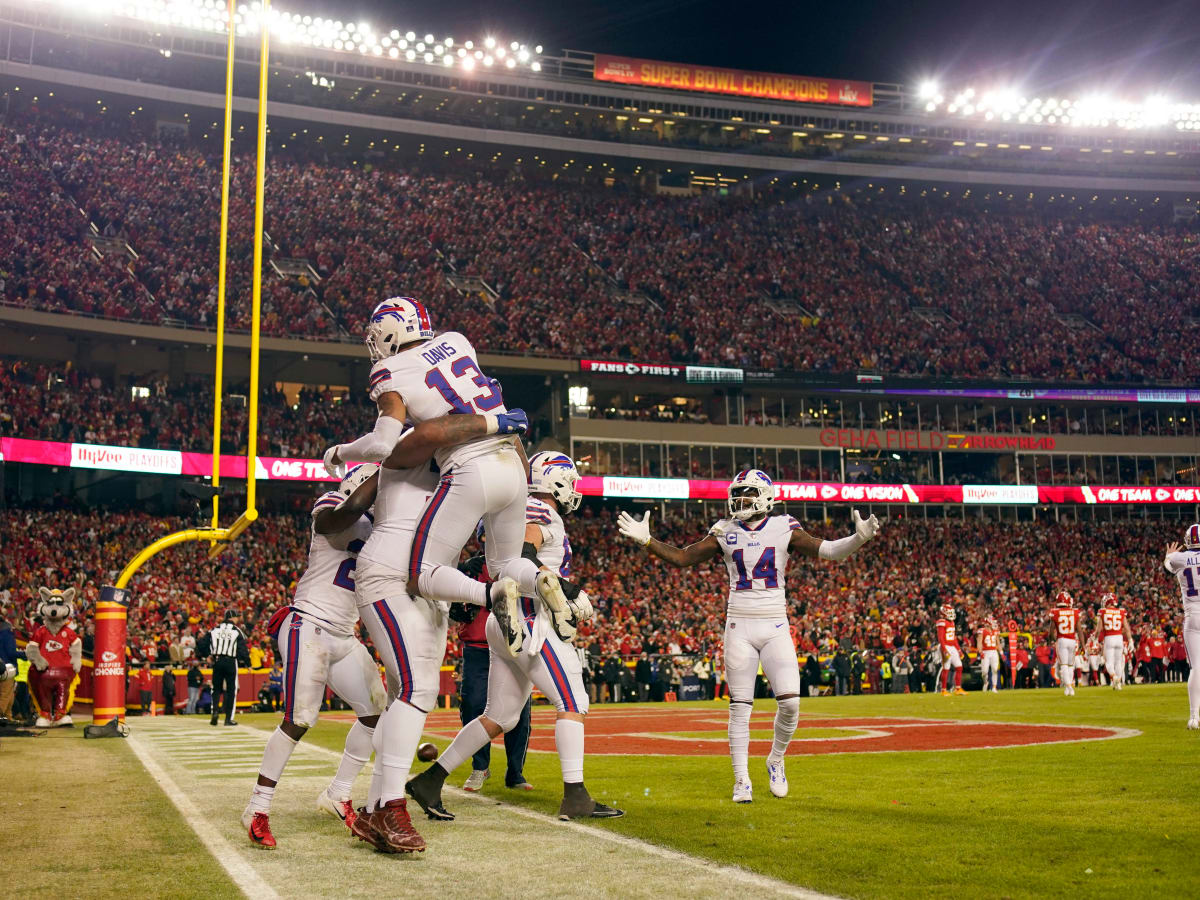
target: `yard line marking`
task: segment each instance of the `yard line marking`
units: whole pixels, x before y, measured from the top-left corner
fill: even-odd
[[[233,848],[208,821],[168,774],[154,759],[148,748],[132,733],[127,738],[128,744],[150,776],[160,787],[214,858],[226,872],[234,883],[246,896],[255,900],[268,900],[279,897],[277,893]]]

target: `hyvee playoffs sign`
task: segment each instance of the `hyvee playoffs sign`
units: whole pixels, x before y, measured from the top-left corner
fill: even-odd
[[[597,54],[594,63],[594,80],[633,85],[725,94],[794,102],[870,107],[873,101],[873,85],[868,82],[758,72]]]
[[[135,472],[144,472],[168,475],[178,475],[182,473],[182,454],[176,451],[72,443],[69,466],[73,467]]]

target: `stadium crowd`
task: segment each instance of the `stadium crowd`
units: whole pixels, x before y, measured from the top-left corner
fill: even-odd
[[[1200,278],[1200,246],[1190,225],[1073,217],[1066,209],[1022,207],[1012,213],[960,198],[886,198],[866,190],[802,195],[785,202],[766,185],[756,197],[657,197],[624,189],[552,182],[517,168],[441,173],[419,163],[341,159],[294,137],[270,157],[266,225],[273,257],[306,259],[318,276],[279,277],[267,271],[263,325],[267,333],[331,338],[360,333],[370,300],[403,291],[424,298],[441,323],[454,325],[490,351],[577,357],[613,356],[814,371],[880,370],[909,373],[1127,380],[1186,380],[1197,375],[1193,355],[1173,352],[1158,336],[1193,330],[1193,286]],[[215,322],[219,161],[185,141],[65,106],[22,113],[0,127],[5,228],[0,241],[0,291],[6,303],[205,327]],[[234,170],[230,259],[233,328],[248,325],[251,160],[239,157]],[[137,257],[95,259],[84,240],[90,222],[99,233],[126,240]],[[487,288],[456,290],[446,279],[452,275],[481,277]]]
[[[1178,642],[1178,590],[1159,565],[1164,544],[1176,535],[1166,522],[1005,522],[981,518],[894,519],[887,520],[883,537],[845,565],[794,561],[786,581],[797,656],[814,658],[809,684],[838,683],[839,667],[861,665],[866,676],[878,675],[882,658],[901,673],[906,659],[916,678],[930,676],[937,607],[953,602],[969,647],[974,647],[974,632],[988,612],[1015,622],[1031,643],[1022,650],[1026,675],[1041,680],[1041,656],[1053,646],[1047,609],[1057,590],[1070,590],[1084,608],[1084,627],[1090,634],[1101,593],[1113,590],[1127,608],[1140,652],[1160,642],[1166,653]],[[613,510],[586,507],[568,523],[572,539],[574,579],[589,591],[599,615],[580,629],[580,643],[587,648],[589,681],[599,700],[645,696],[639,678],[652,673],[660,694],[693,675],[711,692],[718,688],[727,576],[721,562],[672,572],[670,582],[663,581],[661,565],[616,534]],[[308,539],[307,516],[273,515],[256,524],[251,535],[210,563],[204,546],[188,543],[158,556],[134,578],[128,645],[132,664],[183,664],[194,653],[195,641],[230,607],[243,613],[253,661],[269,669],[276,657],[264,627],[273,610],[286,603],[305,566]],[[39,585],[81,587],[76,618],[84,630],[85,654],[91,651],[91,610],[101,584],[110,582],[123,562],[153,538],[182,526],[177,520],[134,512],[109,513],[13,509],[0,520],[0,607],[19,635],[30,631]],[[701,537],[709,522],[675,515],[656,525],[657,536],[680,545]],[[841,533],[843,523],[814,523],[809,529],[826,537]],[[446,646],[449,665],[462,655],[453,630]],[[1174,670],[1147,668],[1148,678]]]

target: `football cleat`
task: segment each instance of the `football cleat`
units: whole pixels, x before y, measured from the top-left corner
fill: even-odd
[[[347,820],[348,828],[354,836],[383,852],[389,852],[384,835],[375,825],[375,821],[380,815],[379,810],[368,814],[364,807],[357,811],[353,820]]]
[[[536,592],[542,603],[550,613],[554,630],[563,641],[572,641],[576,633],[576,626],[572,620],[573,614],[571,607],[562,589],[557,576],[551,572],[540,571],[535,582]]]
[[[511,790],[532,791],[534,790],[534,786],[527,781],[522,780],[521,782],[510,784],[506,784],[506,787]]]
[[[948,689],[944,689],[940,692],[942,697],[948,697],[952,695]]]
[[[736,803],[749,803],[753,801],[752,790],[752,783],[747,779],[738,779],[735,783],[733,790],[732,800]]]
[[[482,788],[485,782],[490,776],[490,768],[483,770],[472,770],[471,774],[463,785],[463,790],[469,792],[479,792]]]
[[[317,800],[317,808],[326,812],[338,818],[349,826],[356,813],[349,799],[337,799],[331,796],[326,788],[319,794]]]
[[[275,849],[277,845],[270,828],[268,813],[255,812],[248,806],[242,815],[242,824],[247,830],[249,838],[254,845],[264,849]]]
[[[560,807],[558,818],[563,821],[582,818],[616,818],[624,815],[623,811],[598,802],[593,799],[582,782],[564,784],[564,795]]]
[[[511,657],[515,659],[519,656],[524,637],[520,612],[520,591],[517,582],[505,576],[493,584],[490,610],[504,636],[507,649]]]
[[[956,695],[966,695],[967,692],[960,686],[954,687],[953,694]]]
[[[426,844],[422,836],[415,830],[407,811],[407,801],[401,797],[388,801],[375,813],[370,814],[373,828],[382,836],[384,846],[379,848],[386,852],[399,853],[424,852]]]
[[[407,780],[405,789],[407,794],[419,804],[429,819],[439,821],[451,821],[456,817],[444,807],[441,795],[442,780],[437,777],[435,766]]]
[[[771,756],[767,757],[766,764],[769,780],[769,789],[774,796],[780,798],[786,797],[788,793],[788,785],[783,756],[774,761]]]
[[[1200,730],[1200,717],[1193,717],[1188,720],[1187,725],[1187,730]]]

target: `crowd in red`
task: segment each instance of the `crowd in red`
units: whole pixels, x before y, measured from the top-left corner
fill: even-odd
[[[325,336],[358,335],[374,300],[401,292],[425,299],[441,324],[461,329],[486,350],[575,357],[614,356],[816,371],[843,371],[869,367],[902,373],[1124,379],[1186,380],[1196,375],[1194,355],[1176,352],[1189,328],[1200,269],[1200,244],[1192,225],[1167,225],[1161,216],[1131,221],[1086,221],[1054,208],[989,207],[973,200],[908,196],[886,200],[866,190],[800,195],[784,201],[766,185],[757,197],[656,197],[624,189],[550,182],[508,170],[437,174],[414,163],[332,161],[296,139],[270,157],[266,222],[273,257],[307,259],[320,278],[265,277],[263,324],[268,334]],[[0,268],[4,301],[42,308],[208,326],[215,322],[219,162],[196,148],[65,110],[44,111],[1,128]],[[231,325],[248,325],[251,164],[241,157],[235,164],[231,212]],[[83,240],[89,221],[99,232],[126,240],[138,257],[94,256]],[[488,287],[453,288],[447,275],[481,277]]]
[[[937,640],[932,624],[942,602],[955,604],[969,644],[986,614],[1014,620],[1040,644],[1049,645],[1049,606],[1058,590],[1070,590],[1084,608],[1084,629],[1090,633],[1101,594],[1113,590],[1128,610],[1136,639],[1176,634],[1179,626],[1178,589],[1159,564],[1166,541],[1176,540],[1175,528],[1164,522],[1008,522],[974,518],[888,519],[879,538],[845,564],[793,560],[786,583],[798,654],[831,654],[837,647],[880,650],[906,645],[924,650]],[[261,519],[246,538],[210,563],[205,545],[185,544],[159,555],[135,576],[128,643],[134,661],[172,661],[230,607],[243,611],[251,643],[267,666],[274,654],[264,628],[272,610],[287,602],[305,566],[309,532],[307,516],[273,515]],[[568,522],[574,555],[572,578],[587,589],[599,615],[579,630],[593,660],[634,659],[643,653],[718,659],[729,579],[720,561],[690,569],[670,569],[616,534],[613,511],[584,509]],[[37,586],[80,586],[77,614],[90,649],[91,611],[101,584],[110,583],[123,563],[150,540],[181,527],[180,521],[138,513],[109,514],[15,510],[1,518],[0,609],[10,603],[17,632],[28,628],[36,609]],[[710,523],[694,516],[654,523],[656,536],[681,545],[702,538]],[[810,531],[831,537],[846,531],[846,522],[811,524]],[[453,632],[446,651],[451,662],[460,655]]]

